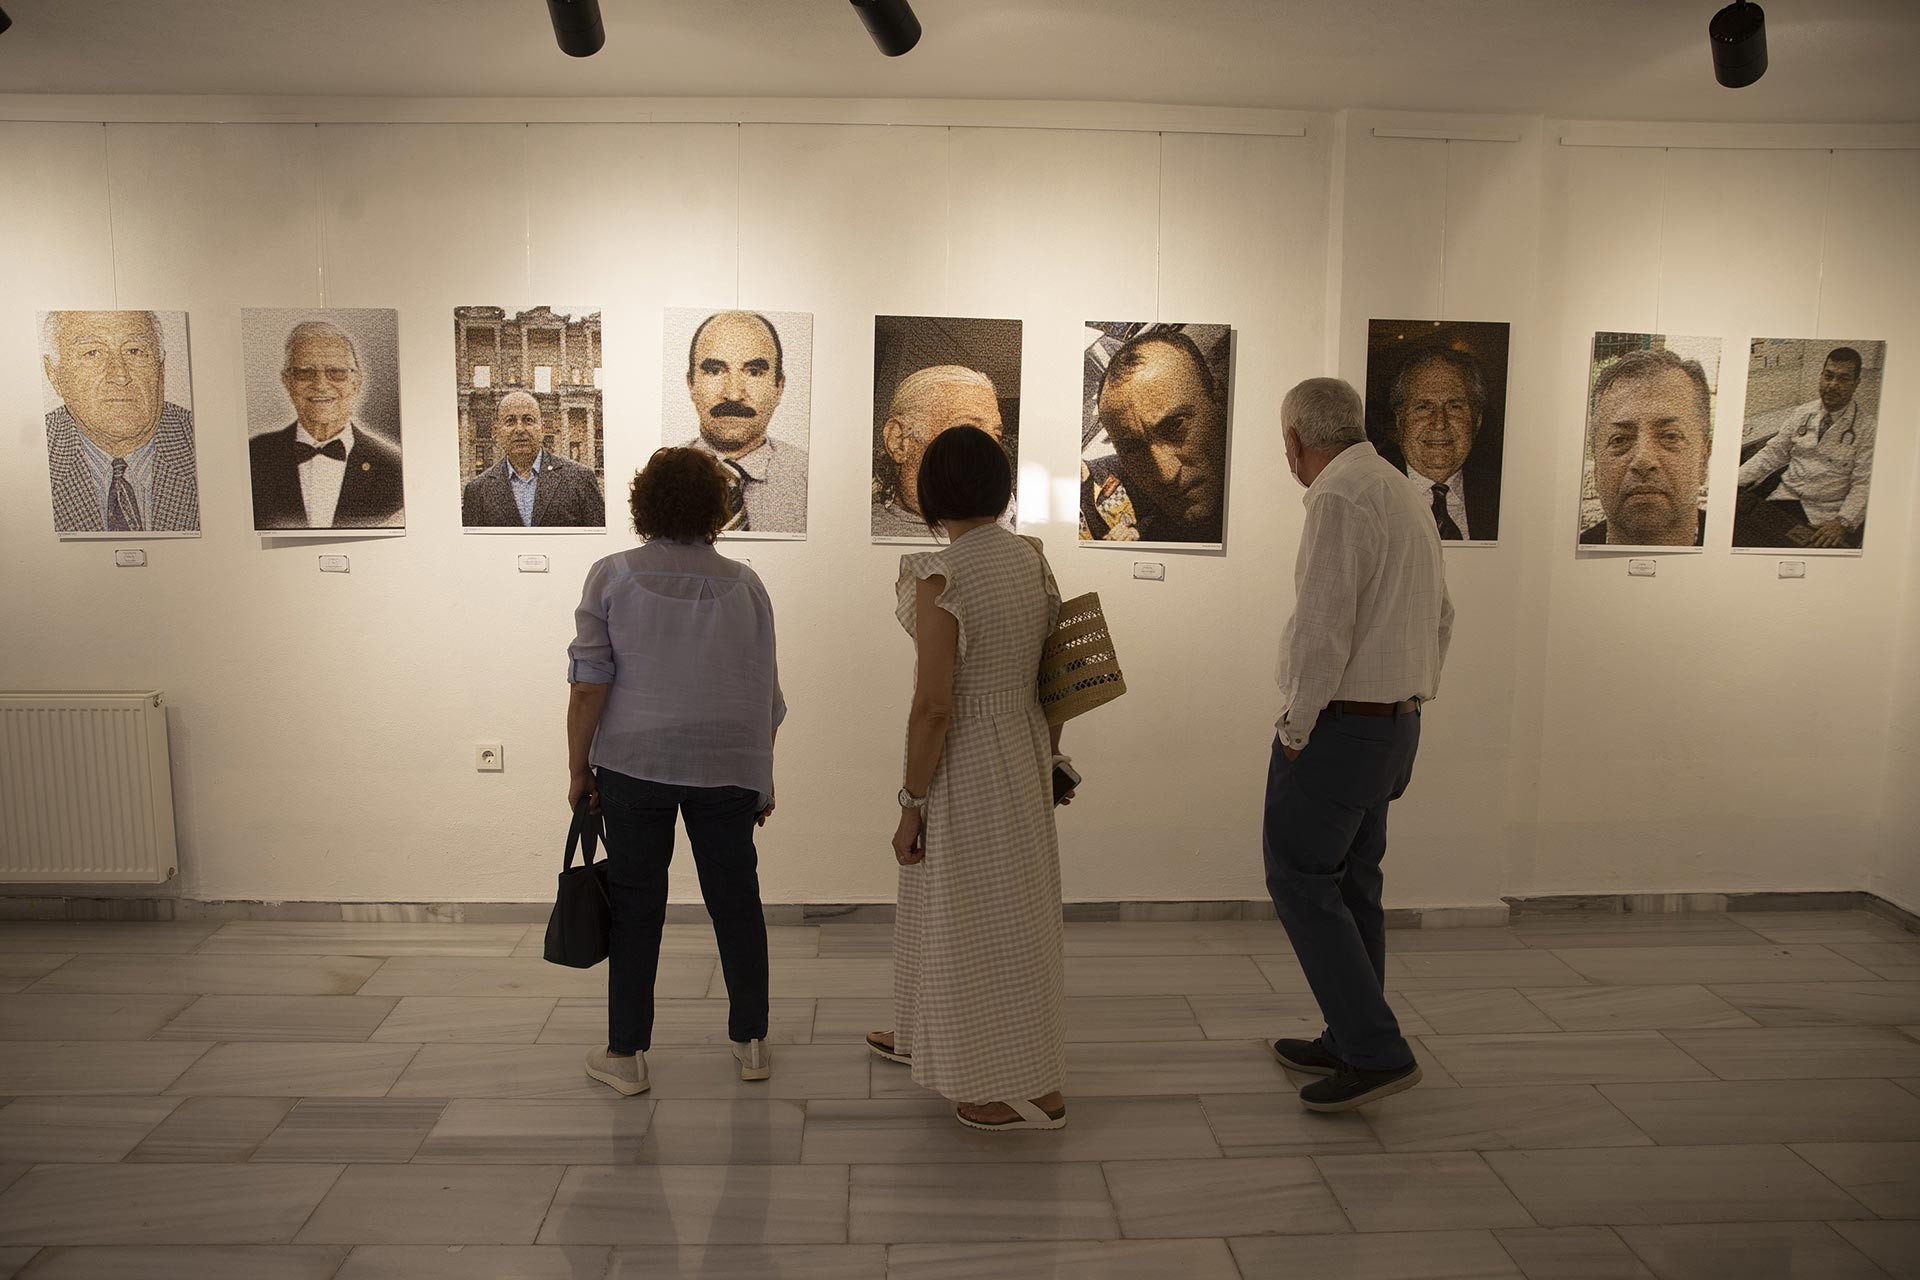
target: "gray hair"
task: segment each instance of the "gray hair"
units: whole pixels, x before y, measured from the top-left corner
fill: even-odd
[[[58,329],[61,319],[68,315],[86,313],[78,310],[68,311],[52,311],[43,313],[40,328],[41,351],[50,366],[57,368],[61,362],[58,338]],[[166,358],[165,337],[156,313],[152,311],[136,312],[145,316],[155,339],[154,344],[158,363],[164,364]]]
[[[292,352],[294,345],[303,338],[317,338],[337,340],[346,343],[356,372],[363,367],[353,338],[345,330],[330,322],[309,320],[296,323],[289,332],[284,345],[283,369],[291,368]]]
[[[901,381],[891,399],[887,414],[888,419],[899,419],[917,432],[923,424],[934,399],[942,389],[952,386],[970,386],[982,389],[997,400],[997,392],[990,378],[977,370],[957,365],[939,365],[918,370]]]
[[[1484,375],[1476,358],[1469,353],[1446,347],[1431,347],[1418,352],[1403,363],[1391,386],[1389,397],[1390,414],[1395,422],[1399,422],[1406,408],[1407,385],[1416,374],[1426,368],[1439,365],[1453,369],[1462,379],[1474,425],[1480,425],[1489,403],[1489,394]]]
[[[1321,377],[1304,380],[1287,393],[1281,407],[1282,424],[1295,430],[1304,448],[1321,451],[1340,449],[1366,440],[1363,402],[1357,391],[1343,379]]]

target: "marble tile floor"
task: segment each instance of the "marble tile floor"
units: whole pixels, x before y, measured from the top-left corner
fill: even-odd
[[[889,1021],[890,927],[863,922],[772,929],[774,1079],[740,1083],[725,1049],[724,983],[705,927],[670,925],[663,948],[651,1093],[622,1100],[584,1077],[579,1058],[604,1030],[604,972],[562,970],[539,960],[541,926],[244,921],[193,924],[0,922],[0,1277],[283,1280],[700,1276],[941,1280],[1330,1277],[1340,1280],[1712,1280],[1716,1277],[1920,1280],[1920,937],[1863,911],[1519,918],[1507,927],[1395,930],[1389,937],[1390,999],[1427,1069],[1421,1087],[1356,1115],[1308,1115],[1260,1037],[1316,1033],[1315,1007],[1283,932],[1273,921],[1068,924],[1069,1128],[1058,1134],[986,1135],[953,1124],[949,1106],[862,1049],[860,1035]]]

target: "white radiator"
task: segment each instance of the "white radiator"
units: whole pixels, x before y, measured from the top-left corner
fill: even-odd
[[[165,710],[160,692],[0,692],[0,883],[163,883],[176,872],[176,840]]]

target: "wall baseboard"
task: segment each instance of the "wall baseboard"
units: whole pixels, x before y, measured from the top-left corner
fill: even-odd
[[[336,902],[201,901],[174,897],[0,896],[0,921],[211,921],[256,920],[389,923],[541,923],[549,917],[551,904],[534,902],[368,903]],[[1920,916],[1864,890],[1662,894],[1577,894],[1506,898],[1499,904],[1388,909],[1389,929],[1502,927],[1514,919],[1716,912],[1869,911],[1920,934]],[[1275,920],[1272,902],[1264,900],[1070,902],[1063,904],[1063,919],[1072,922],[1169,922]],[[790,926],[838,923],[884,924],[893,922],[894,903],[765,905],[768,925]],[[668,923],[704,923],[708,916],[700,904],[678,903],[667,907]]]

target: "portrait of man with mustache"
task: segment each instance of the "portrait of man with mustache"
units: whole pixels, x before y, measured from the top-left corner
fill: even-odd
[[[732,478],[728,532],[797,537],[806,534],[808,461],[805,439],[806,399],[800,395],[798,410],[779,418],[780,433],[771,433],[789,387],[788,360],[797,353],[803,365],[811,349],[811,317],[781,313],[778,318],[799,341],[799,352],[790,353],[774,318],[767,313],[731,310],[708,313],[673,311],[668,316],[668,341],[697,315],[687,347],[685,385],[699,433],[685,444],[719,458]]]

